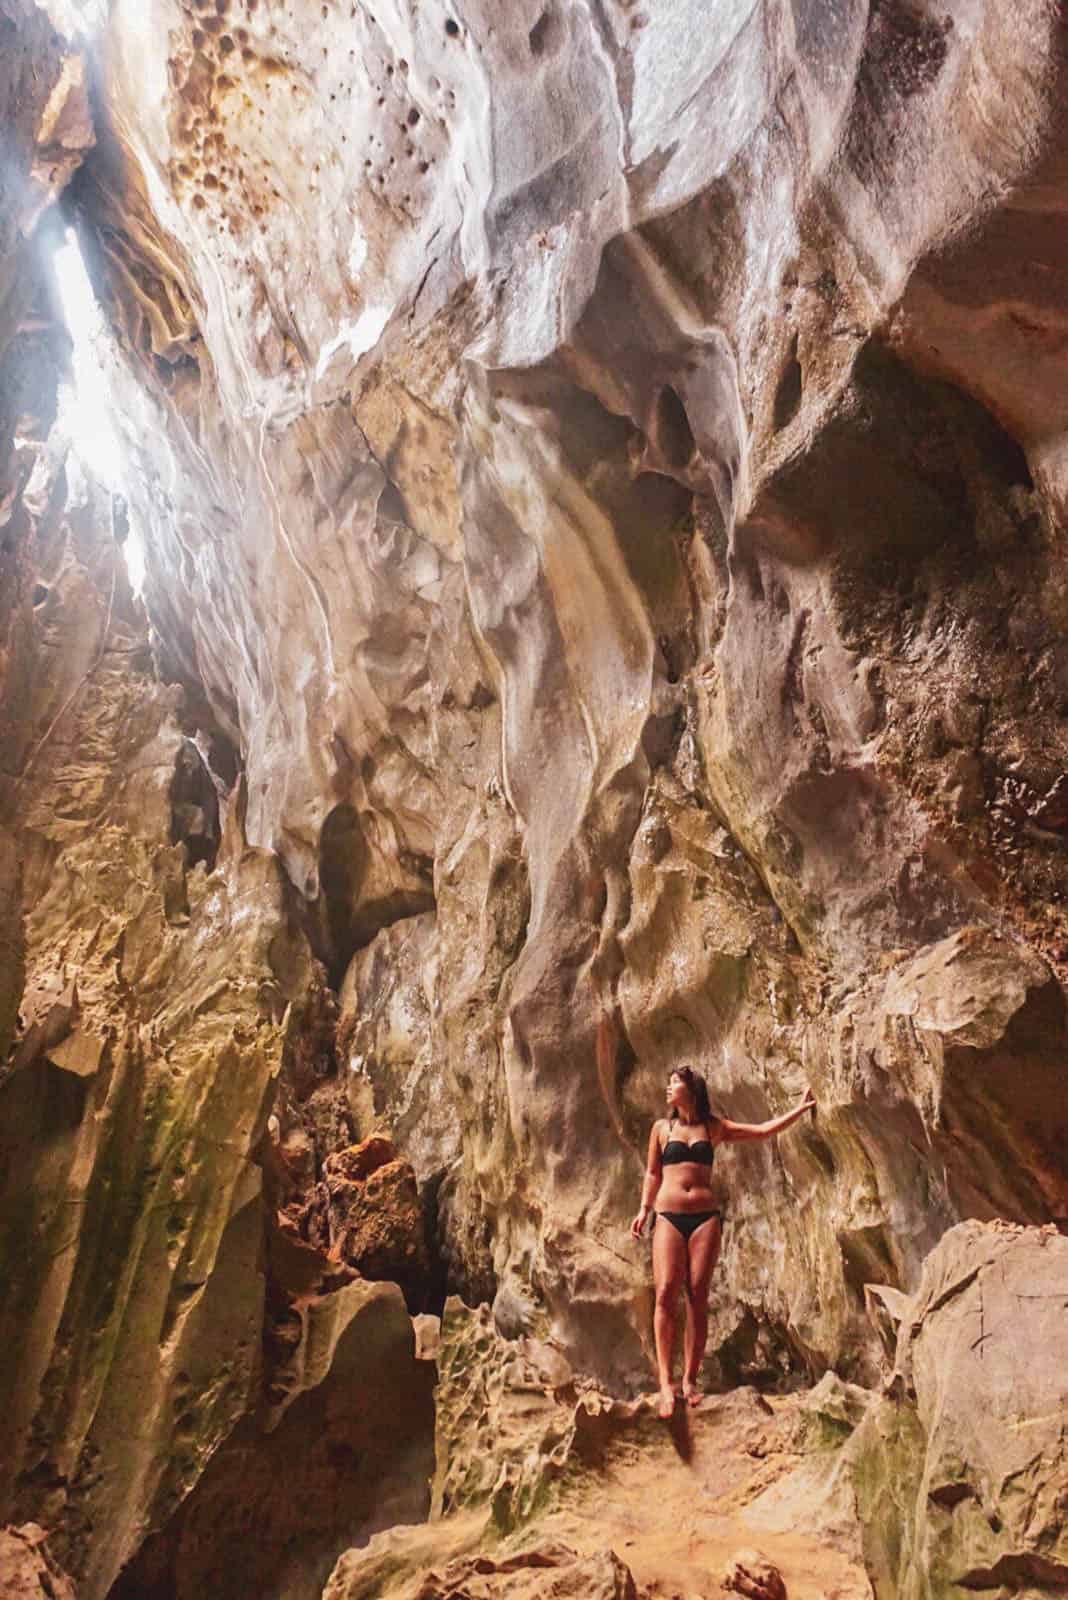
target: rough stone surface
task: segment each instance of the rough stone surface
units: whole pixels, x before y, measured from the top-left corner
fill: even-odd
[[[85,1600],[98,1600],[150,1531],[164,1529],[237,1429],[284,1429],[326,1382],[370,1270],[404,1274],[410,1305],[436,1310],[449,1287],[481,1306],[463,1338],[443,1323],[445,1393],[479,1340],[486,1367],[463,1378],[508,1471],[499,1479],[476,1436],[441,1419],[440,1502],[499,1505],[502,1528],[562,1483],[543,1467],[590,1409],[535,1388],[527,1440],[501,1339],[631,1395],[649,1370],[649,1256],[629,1235],[645,1138],[669,1068],[689,1059],[709,1073],[717,1109],[756,1121],[813,1085],[820,1115],[773,1145],[727,1149],[716,1163],[728,1216],[706,1378],[782,1390],[837,1374],[799,1428],[845,1436],[880,1491],[868,1560],[892,1594],[944,1582],[1049,1587],[1065,1565],[1041,1492],[1025,1528],[963,1383],[1008,1417],[990,1356],[955,1354],[943,1395],[913,1334],[980,1292],[923,1300],[968,1225],[1063,1226],[1068,1218],[1066,665],[1068,62],[1064,8],[1048,0],[755,0],[750,4],[258,0],[116,0],[94,32],[74,0],[0,0],[0,1019],[0,1332],[13,1356],[0,1381],[0,1516],[46,1526]],[[86,481],[52,425],[67,360],[45,266],[64,186],[113,338],[102,351],[126,456],[124,501]],[[816,1468],[763,1490],[763,1523],[802,1518]],[[391,1138],[399,1159],[355,1180],[330,1162],[371,1135]],[[128,525],[146,539],[144,611],[127,586],[117,545]],[[909,1346],[892,1390],[857,1428],[854,1386],[879,1383]],[[1030,1230],[973,1279],[987,1291],[1014,1251],[1036,1250]],[[842,1527],[845,1465],[826,1492]],[[1022,1365],[1016,1403],[1039,1424]]]
[[[275,1101],[289,1124],[310,1124],[324,1156],[353,1137],[323,1110],[334,1070],[332,1013],[326,1071],[306,1080],[323,974],[286,903],[287,883],[273,855],[248,847],[233,752],[215,728],[203,733],[187,692],[159,680],[143,609],[131,592],[120,547],[126,507],[86,476],[56,422],[59,384],[69,379],[69,356],[46,266],[58,219],[35,220],[94,142],[86,119],[86,54],[67,31],[73,13],[61,5],[0,7],[0,98],[5,140],[0,256],[0,846],[0,1328],[9,1352],[0,1386],[0,1515],[50,1528],[50,1544],[84,1600],[107,1593],[120,1567],[180,1504],[222,1442],[269,1398],[274,1281],[264,1275],[265,1192],[278,1178],[265,1123]],[[334,1352],[348,1317],[318,1318],[308,1309],[306,1324],[332,1323]],[[412,1439],[426,1449],[433,1427],[425,1414]],[[327,1565],[348,1536],[336,1530]]]
[[[176,693],[154,680],[141,620],[98,496],[65,492],[61,459],[55,488],[36,527],[35,572],[48,590],[29,707],[32,748],[16,786],[26,956],[18,1035],[0,1086],[0,1183],[2,1187],[3,1337],[19,1358],[4,1364],[0,1494],[13,1513],[55,1528],[57,1554],[89,1595],[104,1591],[150,1521],[177,1503],[256,1392],[262,1311],[260,1171],[252,1159],[284,1052],[283,1014],[310,960],[284,931],[281,877],[268,855],[247,849],[233,813],[221,852],[227,866],[213,877],[172,840],[172,794],[182,734]]]
[[[961,1590],[1035,1594],[1058,1593],[1068,1579],[1068,1542],[1064,1514],[1068,1483],[1063,1421],[1068,1410],[1068,1242],[1054,1231],[965,1223],[949,1231],[929,1259],[899,1334],[894,1385],[889,1396],[875,1401],[849,1446],[869,1565],[876,1583],[904,1600],[928,1600]]]
[[[808,1426],[799,1396],[765,1401],[751,1389],[707,1400],[696,1411],[679,1412],[667,1429],[648,1405],[622,1405],[587,1389],[577,1410],[573,1389],[554,1391],[515,1345],[494,1349],[471,1345],[488,1365],[504,1358],[510,1349],[513,1367],[498,1387],[499,1433],[477,1405],[467,1414],[466,1427],[450,1403],[464,1387],[445,1377],[444,1408],[453,1420],[438,1435],[438,1479],[459,1488],[465,1503],[418,1527],[394,1528],[342,1556],[324,1592],[325,1600],[428,1600],[429,1595],[513,1593],[505,1587],[529,1566],[530,1552],[567,1547],[558,1592],[570,1596],[574,1591],[573,1560],[586,1583],[627,1580],[604,1554],[612,1549],[629,1570],[641,1600],[718,1600],[725,1594],[721,1579],[735,1557],[758,1546],[785,1582],[792,1600],[873,1600],[862,1562],[855,1502],[829,1486],[842,1481],[850,1429],[838,1429],[833,1439],[801,1442]],[[540,1492],[508,1496],[511,1519],[501,1520],[501,1495],[447,1470],[503,1443],[503,1467],[514,1486],[519,1481],[520,1440],[529,1487],[537,1456],[559,1458],[551,1471],[543,1470]],[[522,1582],[534,1584],[537,1573],[526,1571]]]
[[[533,1337],[509,1342],[498,1335],[487,1306],[471,1311],[455,1299],[448,1300],[443,1317],[437,1354],[436,1429],[437,1470],[433,1488],[433,1510],[438,1516],[491,1501],[494,1521],[504,1531],[529,1518],[568,1466],[576,1446],[580,1410],[569,1365],[559,1354]],[[597,1409],[600,1396],[590,1402]]]
[[[72,1584],[48,1553],[45,1531],[33,1523],[17,1528],[0,1529],[0,1593],[8,1600],[76,1600]]]
[[[747,1550],[739,1553],[730,1562],[723,1576],[723,1588],[730,1593],[744,1596],[748,1600],[787,1600],[787,1592],[781,1573],[760,1552]]]
[[[395,1281],[416,1291],[426,1280],[429,1266],[425,1237],[425,1223],[412,1166],[398,1159],[396,1150],[387,1139],[372,1139],[329,1156],[323,1168],[331,1251],[355,1268],[364,1278]]]
[[[146,597],[165,666],[240,751],[249,843],[276,852],[294,889],[293,907],[341,996],[338,1043],[355,1136],[382,1117],[433,1203],[441,1258],[468,1295],[536,1304],[575,1364],[628,1384],[645,1371],[648,1260],[628,1239],[642,1144],[668,1066],[688,1057],[711,1073],[717,1105],[744,1118],[782,1110],[811,1079],[821,1120],[771,1149],[728,1152],[721,1165],[732,1218],[714,1294],[713,1375],[790,1383],[837,1365],[851,1378],[873,1379],[882,1353],[864,1309],[867,1282],[910,1293],[939,1234],[965,1215],[1038,1223],[1068,1215],[1061,1165],[1065,861],[1057,783],[1065,766],[1057,450],[988,360],[971,361],[958,323],[989,291],[975,232],[1051,264],[1023,284],[1050,397],[1060,370],[1049,303],[1065,151],[1059,10],[1033,0],[1010,23],[993,0],[957,0],[942,12],[811,0],[721,9],[507,5],[342,11],[295,3],[207,16],[158,0],[115,7],[105,60],[105,117],[84,186],[88,244],[121,353],[116,381],[130,448],[132,516],[150,532]]]
[[[564,1545],[540,1545],[516,1555],[497,1560],[487,1556],[461,1557],[416,1579],[414,1587],[389,1591],[399,1599],[404,1594],[412,1600],[510,1600],[637,1600],[637,1591],[630,1571],[611,1550],[584,1558]],[[336,1574],[324,1592],[324,1600],[370,1600],[382,1591],[369,1586],[379,1579],[369,1573],[350,1578],[343,1572]]]
[[[341,1551],[392,1524],[416,1522],[427,1514],[433,1459],[433,1370],[415,1360],[413,1332],[397,1287],[357,1285],[336,1298],[344,1302],[344,1323],[314,1385],[297,1397],[267,1436],[257,1418],[244,1419],[212,1458],[196,1486],[163,1532],[150,1539],[113,1588],[112,1600],[140,1600],[165,1595],[170,1600],[201,1600],[202,1596],[249,1597],[272,1593],[294,1600],[316,1600]]]

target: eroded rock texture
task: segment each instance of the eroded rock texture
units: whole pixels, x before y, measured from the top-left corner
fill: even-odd
[[[977,240],[997,230],[1053,273],[1062,142],[1059,15],[1036,2],[1008,22],[995,6],[810,5],[713,10],[507,6],[341,12],[290,6],[114,14],[105,61],[109,124],[83,190],[102,292],[123,335],[135,516],[151,531],[147,601],[168,671],[192,686],[241,755],[249,843],[278,853],[341,1002],[357,1131],[387,1117],[432,1196],[457,1280],[534,1299],[579,1362],[631,1379],[641,1371],[646,1261],[626,1242],[640,1147],[665,1069],[686,1057],[709,1071],[719,1105],[746,1118],[781,1109],[810,1078],[822,1104],[819,1124],[778,1148],[725,1157],[732,1223],[716,1301],[723,1372],[874,1370],[863,1283],[910,1287],[943,1228],[964,1214],[1038,1222],[1065,1215],[1060,778],[1064,757],[1057,448],[1019,423],[995,362],[939,353],[941,307],[996,290]],[[1056,329],[1028,312],[1054,389]]]
[[[833,1370],[857,1385],[880,1379],[902,1305],[929,1281],[933,1248],[962,1219],[1045,1226],[1067,1220],[1064,974],[1068,971],[1064,520],[1066,92],[1063,11],[1050,0],[754,0],[753,4],[243,0],[114,0],[107,23],[80,44],[65,5],[0,0],[0,102],[15,132],[0,242],[3,797],[0,888],[17,909],[0,930],[4,1256],[11,1268],[0,1428],[0,1512],[56,1530],[58,1558],[97,1600],[150,1531],[164,1529],[227,1439],[284,1427],[326,1379],[364,1275],[401,1280],[413,1310],[458,1290],[509,1338],[530,1340],[621,1392],[645,1380],[649,1259],[629,1238],[645,1137],[670,1067],[689,1060],[708,1073],[718,1108],[747,1120],[783,1110],[811,1081],[820,1116],[778,1143],[721,1156],[729,1225],[714,1291],[710,1378],[786,1387]],[[106,358],[127,462],[124,502],[83,481],[50,429],[65,361],[33,224],[78,168],[66,192],[114,340]],[[129,591],[117,549],[128,519],[146,541],[144,611]],[[354,1174],[343,1151],[390,1137],[398,1160]],[[1044,1575],[969,1556],[974,1580]],[[1051,1560],[1036,1533],[1011,1559]],[[904,1594],[912,1569],[878,1558]]]
[[[968,1590],[1044,1594],[1062,1591],[1068,1576],[1068,1548],[1063,1511],[1068,1486],[1063,1431],[1066,1404],[1068,1243],[1053,1231],[967,1223],[950,1230],[926,1263],[918,1293],[899,1326],[894,1387],[869,1411],[850,1446],[858,1503],[866,1530],[870,1569],[877,1584],[912,1600]]]
[[[317,1600],[340,1552],[384,1528],[421,1521],[428,1510],[433,1457],[433,1366],[414,1359],[412,1327],[396,1286],[356,1284],[334,1297],[339,1323],[328,1351],[319,1351],[323,1370],[265,1438],[254,1417],[242,1421],[211,1459],[197,1484],[163,1532],[151,1537],[112,1590],[114,1600],[143,1600],[147,1596],[194,1600],[205,1595],[284,1594],[288,1600]]]
[[[352,1126],[337,1094],[333,996],[285,899],[290,889],[274,855],[249,846],[233,784],[237,764],[218,729],[204,729],[181,686],[163,684],[154,666],[144,611],[131,592],[120,548],[127,524],[125,505],[85,475],[55,424],[59,386],[69,379],[69,340],[60,326],[46,259],[59,227],[34,222],[94,139],[86,118],[86,52],[39,7],[5,7],[0,92],[6,116],[0,324],[0,536],[3,576],[0,652],[0,893],[3,897],[0,974],[0,1331],[9,1354],[0,1383],[0,1501],[5,1519],[40,1532],[19,1558],[29,1575],[63,1588],[42,1554],[44,1536],[82,1595],[104,1594],[150,1530],[164,1525],[239,1421],[258,1440],[279,1396],[288,1402],[325,1379],[359,1304],[306,1293],[296,1309],[275,1266],[285,1204],[268,1114],[282,1109],[291,1139],[301,1133],[313,1184],[327,1155],[352,1142]],[[378,1470],[349,1481],[338,1515],[300,1527],[308,1572],[329,1565],[410,1451],[429,1450],[433,1430],[423,1369],[406,1372],[398,1354],[394,1377],[414,1390],[403,1439],[390,1433],[378,1447]],[[343,1451],[366,1407],[359,1384],[336,1378],[317,1459],[301,1464],[310,1494],[334,1432]],[[407,1469],[407,1515],[426,1499],[427,1462]],[[314,1051],[324,1008],[329,1016],[325,1050]],[[412,1337],[402,1308],[396,1350]],[[339,1289],[359,1274],[346,1268],[328,1288]],[[322,1278],[325,1254],[307,1245]],[[412,1249],[424,1248],[420,1216]]]

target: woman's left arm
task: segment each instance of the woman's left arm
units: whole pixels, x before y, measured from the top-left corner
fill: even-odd
[[[809,1088],[800,1105],[781,1116],[761,1124],[743,1124],[721,1117],[718,1124],[721,1136],[720,1142],[726,1143],[764,1140],[773,1137],[788,1128],[807,1112],[815,1109],[816,1102]]]

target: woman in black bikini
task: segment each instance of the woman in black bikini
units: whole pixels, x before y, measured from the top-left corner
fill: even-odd
[[[671,1073],[667,1088],[668,1117],[657,1121],[651,1133],[641,1206],[630,1231],[639,1238],[653,1208],[662,1225],[654,1227],[653,1263],[656,1298],[654,1326],[659,1382],[658,1415],[665,1419],[671,1416],[677,1397],[671,1381],[679,1291],[685,1286],[687,1307],[685,1335],[683,1396],[691,1407],[701,1399],[697,1381],[707,1338],[709,1280],[720,1251],[722,1212],[716,1207],[710,1181],[716,1147],[726,1143],[767,1139],[785,1130],[816,1104],[809,1091],[800,1106],[778,1118],[756,1125],[736,1123],[712,1114],[705,1079],[688,1066]]]

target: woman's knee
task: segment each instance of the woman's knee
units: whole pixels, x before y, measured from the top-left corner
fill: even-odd
[[[707,1281],[703,1283],[696,1283],[688,1282],[685,1286],[685,1294],[688,1311],[698,1316],[707,1315],[709,1285]]]
[[[667,1282],[656,1286],[655,1295],[655,1304],[658,1311],[674,1312],[677,1306],[681,1284],[677,1282]]]

